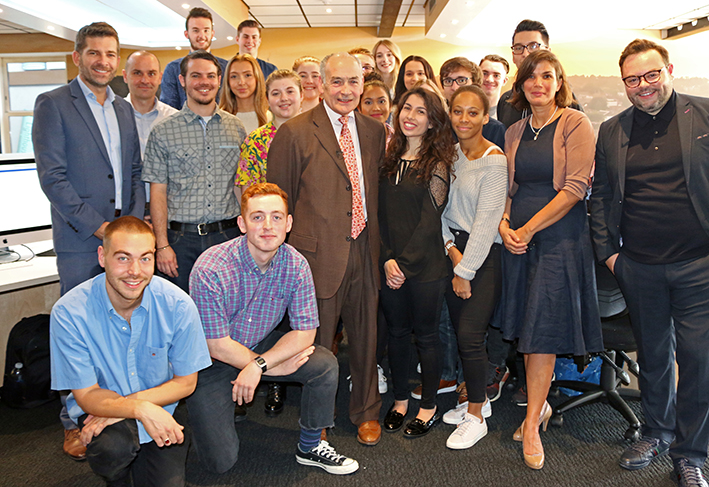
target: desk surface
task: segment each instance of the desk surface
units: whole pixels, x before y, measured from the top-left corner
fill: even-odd
[[[0,264],[0,293],[7,292],[53,282],[57,282],[59,279],[56,263],[56,257],[42,257],[37,256],[24,263],[20,263]],[[52,241],[32,243],[28,246],[36,253],[42,252],[52,248]],[[15,246],[12,250],[17,250],[21,255],[23,259],[32,256],[30,251]]]

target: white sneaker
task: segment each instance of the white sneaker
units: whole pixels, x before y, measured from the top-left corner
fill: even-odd
[[[383,394],[387,393],[388,389],[387,383],[387,379],[381,366],[377,364],[378,378],[378,384],[379,394]]]
[[[456,429],[449,437],[445,445],[451,449],[467,449],[474,445],[487,434],[488,430],[485,419],[480,420],[473,415],[466,412],[463,421],[458,425]]]
[[[381,366],[377,365],[378,377],[378,389],[380,394],[384,394],[387,393],[388,389],[387,383],[387,379]],[[349,391],[352,392],[352,384],[351,375],[346,378],[349,382]]]
[[[444,414],[442,419],[445,424],[457,425],[464,421],[468,410],[468,403],[467,401],[458,405]],[[492,411],[490,399],[486,399],[486,402],[483,404],[482,411],[483,418],[488,418],[492,416]]]

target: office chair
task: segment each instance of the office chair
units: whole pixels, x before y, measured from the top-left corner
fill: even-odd
[[[551,420],[553,426],[562,426],[565,412],[584,405],[602,401],[609,404],[623,415],[629,425],[624,435],[627,440],[637,441],[640,437],[640,422],[624,399],[640,400],[640,394],[638,390],[622,388],[630,384],[630,376],[623,366],[628,364],[628,370],[637,377],[640,371],[637,363],[628,356],[627,352],[635,351],[637,347],[632,332],[626,304],[615,277],[605,265],[596,265],[596,276],[598,297],[605,351],[597,354],[603,361],[601,367],[600,384],[596,384],[571,380],[559,380],[552,383],[554,389],[563,387],[582,392],[582,394],[571,398],[555,408]]]

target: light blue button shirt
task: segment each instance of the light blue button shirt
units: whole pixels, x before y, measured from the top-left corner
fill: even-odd
[[[77,79],[81,89],[93,114],[103,139],[104,144],[108,154],[113,171],[115,190],[115,209],[122,209],[122,161],[121,150],[120,129],[113,104],[115,99],[115,95],[110,86],[106,86],[106,93],[107,97],[102,106],[98,101],[94,93],[90,90],[79,76]]]
[[[134,310],[129,323],[116,312],[107,294],[105,273],[78,285],[61,298],[52,309],[50,321],[51,368],[52,388],[56,390],[82,389],[97,384],[100,388],[110,390],[124,396],[161,385],[176,375],[186,376],[212,365],[198,311],[192,299],[176,286],[159,277],[154,277],[145,289],[140,306]],[[71,393],[67,398],[67,406],[70,417],[76,422],[84,413]],[[152,441],[139,420],[140,444]],[[164,407],[171,415],[177,406],[176,402]]]

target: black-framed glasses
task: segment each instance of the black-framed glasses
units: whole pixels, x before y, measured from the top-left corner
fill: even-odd
[[[519,55],[523,54],[525,49],[530,53],[538,50],[541,48],[545,48],[549,46],[536,42],[532,42],[525,45],[521,44],[516,44],[511,47],[513,54]]]
[[[459,86],[462,86],[467,85],[471,78],[467,77],[462,77],[454,78],[446,77],[448,78],[443,78],[442,81],[443,86],[448,87],[452,86],[454,82]]]
[[[652,70],[638,76],[634,75],[623,78],[621,79],[628,88],[635,88],[639,86],[642,78],[649,84],[657,83],[660,79],[662,70],[666,68],[666,65],[661,68],[656,70]]]

